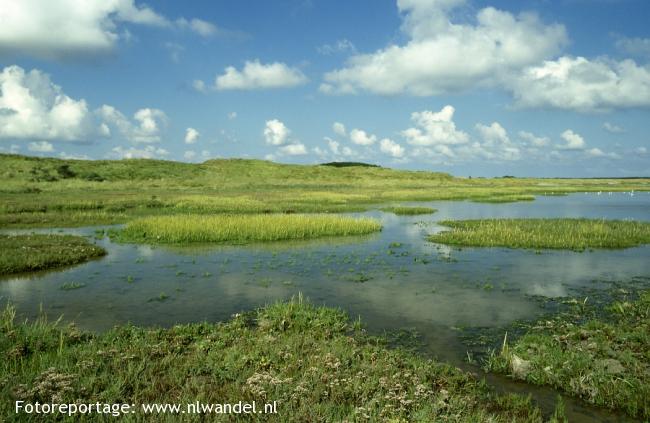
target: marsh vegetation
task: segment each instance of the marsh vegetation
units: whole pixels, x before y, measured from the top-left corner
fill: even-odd
[[[379,209],[382,211],[392,213],[398,215],[421,215],[432,214],[436,212],[437,210],[433,208],[429,207],[418,207],[410,206],[412,207],[404,206],[395,206],[391,207],[386,207]]]
[[[225,403],[278,401],[278,415],[269,417],[292,422],[319,421],[442,421],[543,422],[541,411],[525,397],[514,395],[498,395],[470,375],[448,365],[420,357],[404,349],[388,348],[384,339],[366,336],[358,321],[351,322],[341,310],[313,306],[298,299],[235,316],[227,323],[178,325],[168,329],[144,329],[131,326],[117,327],[101,335],[85,334],[74,327],[50,323],[43,318],[28,323],[16,323],[13,309],[9,307],[3,311],[0,323],[0,348],[5,358],[0,364],[2,376],[0,414],[11,415],[13,403],[10,399],[35,402],[172,403],[193,403],[198,399],[205,403]],[[156,415],[156,421],[177,421],[178,415]],[[249,421],[250,416],[231,416],[236,421]]]
[[[107,254],[104,249],[91,243],[83,237],[68,235],[47,235],[41,234],[19,235],[0,235],[0,275],[50,269],[79,263]]]
[[[124,229],[116,234],[119,240],[133,242],[168,243],[239,243],[307,239],[332,236],[364,235],[381,230],[381,224],[376,220],[364,218],[357,219],[348,217],[320,215],[293,215],[272,214],[268,215],[225,215],[207,216],[185,215],[166,216],[139,218],[128,223]]]
[[[588,298],[576,303],[576,310],[531,324],[528,329],[528,333],[511,344],[505,340],[500,351],[490,356],[486,363],[487,370],[509,374],[514,378],[541,385],[549,385],[593,404],[626,412],[630,416],[646,419],[650,418],[650,360],[648,354],[650,350],[650,291],[644,291],[636,301],[618,301],[611,304],[603,315],[602,310],[595,310],[587,305]]]
[[[528,219],[489,219],[467,220],[448,220],[437,222],[453,229],[430,235],[429,240],[438,243],[463,246],[544,249],[565,249],[581,251],[590,248],[625,248],[650,243],[650,223],[633,221],[589,219]]]
[[[68,239],[61,235],[4,235],[2,260],[17,268],[14,253],[43,236],[38,251],[51,257],[45,269],[67,261],[66,242],[90,248],[98,255],[108,250],[108,258],[63,272],[7,277],[0,286],[0,297],[16,302],[20,322],[30,315],[30,323],[17,323],[12,307],[4,312],[1,346],[9,359],[2,367],[3,395],[13,398],[60,398],[174,402],[240,399],[277,400],[289,407],[297,422],[314,415],[325,420],[392,420],[539,421],[552,416],[547,401],[534,402],[516,395],[498,397],[474,377],[422,356],[423,352],[442,355],[453,366],[473,358],[458,340],[460,329],[488,323],[495,330],[520,319],[535,319],[544,311],[534,298],[556,296],[610,274],[626,279],[647,274],[648,213],[648,179],[598,180],[457,178],[442,173],[401,171],[360,165],[294,166],[251,160],[213,160],[200,164],[139,160],[89,162],[0,155],[0,224],[1,228],[78,226],[121,223],[125,226],[57,230],[85,235]],[[527,366],[526,382],[548,385],[589,402],[639,417],[647,414],[640,396],[646,394],[647,379],[630,375],[648,368],[647,341],[639,332],[648,318],[625,321],[615,312],[604,320],[554,323],[557,333],[532,330],[522,338],[510,335],[505,349],[491,356],[490,370],[513,374],[513,362]],[[338,310],[292,301],[240,314],[223,324],[233,314],[290,297],[304,291],[319,304],[334,304],[368,319],[371,333],[380,334],[388,327],[404,330],[408,339],[426,342],[426,350],[393,349],[393,338],[372,338]],[[52,317],[73,321],[98,333],[85,332],[35,316],[43,309]],[[520,250],[461,248],[466,245],[512,247]],[[428,237],[437,224],[447,225],[451,230]],[[561,360],[576,359],[576,369],[562,369]],[[615,306],[626,313],[635,308],[624,301]],[[537,363],[527,352],[536,351],[542,361]]]
[[[0,154],[0,227],[79,226],[97,224],[124,223],[135,217],[184,213],[234,214],[255,213],[320,213],[365,211],[375,204],[405,201],[464,200],[499,202],[530,200],[536,195],[557,195],[577,192],[650,190],[650,179],[579,179],[457,178],[445,173],[395,170],[386,168],[362,166],[313,166],[280,164],[256,160],[228,159],[211,160],[198,164],[143,159],[112,161],[67,160]]]

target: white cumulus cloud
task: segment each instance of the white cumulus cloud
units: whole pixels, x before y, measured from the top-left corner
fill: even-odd
[[[219,31],[214,24],[200,19],[188,19],[180,18],[173,22],[145,4],[139,4],[134,0],[0,0],[0,53],[18,53],[48,59],[56,59],[105,53],[113,49],[120,39],[129,39],[130,33],[123,24],[143,25],[164,28],[188,29],[204,37],[215,35]]]
[[[624,129],[617,125],[613,124],[609,122],[605,122],[603,125],[603,129],[608,132],[614,134],[621,133],[625,132]]]
[[[122,159],[127,159],[144,158],[148,159],[159,158],[163,158],[167,157],[170,153],[166,149],[160,148],[155,147],[151,145],[147,145],[142,148],[131,147],[127,148],[120,146],[114,147],[108,157]]]
[[[80,141],[85,140],[93,130],[91,117],[85,99],[75,100],[65,94],[59,86],[52,83],[48,75],[36,69],[27,72],[19,66],[8,66],[0,74],[0,138],[19,139],[31,139],[73,141]]]
[[[38,152],[42,153],[47,152],[53,152],[54,148],[52,144],[46,141],[42,141],[38,142],[30,142],[28,145],[28,150],[34,152]]]
[[[402,146],[388,138],[385,138],[380,141],[380,151],[391,156],[395,158],[401,158],[405,155],[405,150]]]
[[[339,122],[334,122],[332,126],[332,131],[333,129],[334,133],[340,136],[345,137],[347,134],[345,125]]]
[[[325,93],[346,94],[364,91],[386,95],[406,93],[417,96],[429,96],[464,90],[477,85],[493,83],[510,73],[536,63],[559,52],[567,40],[566,32],[563,26],[557,24],[545,25],[535,14],[525,13],[516,15],[490,7],[479,10],[475,18],[476,23],[453,23],[450,11],[464,1],[436,0],[398,0],[398,7],[404,18],[401,30],[410,38],[405,45],[390,45],[373,53],[356,55],[350,58],[344,68],[326,73],[320,90]]]
[[[199,139],[200,135],[200,133],[195,129],[190,127],[186,129],[185,139],[184,140],[186,144],[194,144]]]
[[[277,62],[267,64],[263,64],[257,60],[246,62],[242,70],[238,70],[234,67],[230,66],[226,68],[224,73],[216,78],[214,87],[218,90],[247,90],[294,87],[303,84],[307,82],[307,78],[299,69],[290,67],[283,63]]]
[[[278,149],[278,150],[280,154],[293,155],[303,155],[307,154],[307,151],[305,145],[301,143],[293,143],[295,144],[290,144],[282,146]]]
[[[545,61],[542,65],[529,67],[518,77],[512,78],[510,85],[516,104],[521,107],[545,107],[586,112],[605,111],[619,108],[650,107],[650,66],[638,66],[633,60],[614,61],[605,59],[589,60],[583,57],[574,57],[564,56],[554,61]]]
[[[426,111],[412,113],[411,118],[416,126],[402,131],[403,136],[409,144],[417,146],[450,145],[467,143],[470,137],[463,131],[457,130],[453,118],[455,111],[454,107],[448,105],[438,112]]]
[[[289,128],[281,121],[277,119],[274,119],[266,121],[265,126],[263,133],[267,144],[277,146],[283,145],[287,142],[289,138],[290,132]]]
[[[550,144],[550,139],[547,137],[539,137],[530,132],[524,131],[520,131],[518,134],[520,138],[533,147],[544,147]]]
[[[364,131],[359,129],[352,129],[350,132],[350,140],[354,143],[358,145],[366,146],[370,146],[376,142],[376,135],[368,134]]]
[[[114,107],[108,105],[104,105],[95,112],[107,128],[113,128],[126,139],[135,143],[153,143],[160,142],[163,129],[168,125],[168,119],[166,115],[162,110],[150,108],[139,109],[133,116],[133,120],[129,120],[127,117]]]
[[[583,150],[586,146],[586,142],[582,136],[567,128],[561,135],[562,138],[567,144],[559,145],[558,148],[569,150]]]
[[[203,37],[209,37],[217,34],[218,30],[217,26],[212,23],[196,18],[190,19],[180,18],[175,21],[177,27],[183,29],[187,29],[192,31],[198,34]]]

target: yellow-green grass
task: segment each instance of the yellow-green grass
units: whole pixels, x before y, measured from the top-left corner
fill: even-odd
[[[605,315],[580,323],[571,315],[560,316],[531,324],[528,333],[513,343],[504,342],[501,351],[490,356],[486,364],[488,369],[495,372],[511,374],[514,378],[541,385],[550,385],[598,406],[624,411],[631,416],[647,421],[650,417],[650,291],[645,291],[636,302],[625,301],[614,303]],[[574,313],[581,321],[589,311],[581,308]]]
[[[650,223],[634,221],[565,218],[549,219],[518,219],[445,220],[438,223],[453,229],[428,236],[430,241],[438,243],[463,246],[547,249],[559,249],[582,250],[590,248],[627,248],[650,243]]]
[[[374,219],[324,215],[262,214],[260,215],[180,215],[147,217],[134,220],[128,223],[118,236],[121,241],[164,243],[239,243],[311,239],[320,237],[362,235],[380,231],[382,226]]]
[[[436,209],[428,207],[417,207],[397,206],[394,207],[388,207],[382,208],[379,210],[386,212],[392,213],[398,215],[417,215],[432,214],[438,211]]]
[[[498,195],[482,198],[473,199],[474,202],[489,203],[507,203],[523,201],[535,201],[535,195],[525,194],[514,194],[512,195]]]
[[[89,242],[85,238],[71,235],[55,235],[34,234],[30,235],[0,235],[0,274],[8,274],[49,269],[83,262],[93,258],[105,255],[106,251],[102,248]]]
[[[533,195],[554,195],[588,191],[650,191],[650,179],[583,179],[455,178],[447,173],[397,170],[377,167],[351,166],[347,167],[290,165],[253,160],[229,159],[211,160],[198,164],[143,159],[110,161],[106,160],[92,161],[55,159],[0,154],[0,227],[71,226],[126,222],[134,217],[180,213],[206,214],[283,213],[324,213],[357,211],[375,208],[377,204],[411,201],[452,200],[483,200],[494,201],[527,200]]]
[[[44,317],[32,322],[18,321],[11,307],[0,314],[0,374],[0,413],[13,421],[79,421],[139,421],[172,422],[213,421],[212,417],[203,419],[170,413],[144,415],[139,410],[142,403],[193,404],[197,401],[205,404],[255,402],[259,411],[265,403],[276,401],[277,415],[228,414],[224,421],[321,422],[543,422],[541,412],[531,400],[515,394],[499,395],[468,373],[402,349],[389,349],[385,340],[367,336],[357,321],[351,322],[341,310],[313,306],[299,300],[270,306],[251,312],[237,315],[229,322],[179,325],[166,329],[149,329],[122,325],[102,334],[83,333],[74,327],[48,322]],[[120,418],[97,414],[67,418],[59,415],[38,416],[15,413],[15,401],[49,403],[136,404],[136,412]]]

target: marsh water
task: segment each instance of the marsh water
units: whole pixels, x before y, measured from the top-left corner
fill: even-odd
[[[226,320],[233,314],[301,294],[316,304],[341,307],[353,317],[359,316],[371,332],[409,328],[420,334],[426,350],[442,360],[461,365],[466,358],[467,346],[462,343],[463,327],[503,327],[519,319],[533,319],[545,312],[538,299],[570,295],[583,289],[607,289],[612,282],[650,277],[650,246],[616,250],[598,250],[586,252],[517,250],[501,248],[452,248],[427,242],[426,235],[445,229],[436,223],[441,220],[498,217],[578,217],[650,221],[650,193],[605,193],[601,195],[580,193],[562,197],[539,197],[533,202],[486,204],[463,201],[442,201],[410,203],[439,209],[436,214],[417,216],[397,216],[375,210],[356,214],[381,219],[383,226],[381,233],[366,237],[240,246],[199,246],[184,248],[142,245],[118,244],[96,234],[98,227],[40,231],[35,232],[60,232],[87,235],[109,252],[104,258],[58,271],[6,277],[0,283],[0,303],[12,302],[21,316],[35,318],[41,309],[51,318],[62,317],[87,330],[103,331],[117,324],[130,323],[147,326],[170,326],[177,323]],[[608,420],[604,413],[595,419]],[[64,289],[66,286],[82,286],[76,289]]]

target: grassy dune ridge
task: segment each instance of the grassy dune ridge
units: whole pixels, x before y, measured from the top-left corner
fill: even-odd
[[[136,242],[175,243],[220,243],[224,242],[237,243],[305,239],[332,236],[364,235],[381,230],[381,224],[374,219],[324,215],[302,215],[264,214],[262,215],[184,215],[145,217],[131,221],[118,235],[118,240]]]
[[[234,316],[230,322],[179,325],[168,329],[151,329],[121,326],[99,335],[81,332],[73,326],[62,326],[42,318],[33,322],[16,323],[13,308],[4,309],[0,321],[0,351],[5,358],[1,361],[0,414],[12,417],[17,421],[30,421],[29,416],[13,414],[14,400],[66,403],[74,402],[131,403],[225,403],[278,401],[278,415],[230,415],[228,421],[385,421],[542,422],[540,410],[528,399],[515,395],[497,395],[470,375],[450,366],[417,356],[405,350],[388,348],[384,340],[367,336],[357,322],[350,322],[344,312],[336,309],[313,306],[298,299]],[[135,414],[137,421],[195,421],[171,414],[144,416]],[[31,416],[33,421],[41,421],[38,416]],[[86,421],[96,421],[96,415]]]
[[[32,234],[30,235],[0,235],[0,274],[9,274],[22,272],[42,270],[80,263],[96,257],[104,256],[107,252],[102,248],[89,242],[83,237],[68,235],[56,235]]]
[[[494,202],[529,200],[535,195],[557,195],[586,191],[611,191],[650,190],[650,179],[601,180],[593,179],[475,178],[457,178],[445,173],[397,170],[379,167],[353,166],[346,167],[280,164],[256,160],[230,159],[209,160],[199,164],[144,159],[83,161],[0,154],[0,227],[77,226],[98,223],[123,223],[134,217],[186,213],[329,213],[367,210],[374,204],[390,202],[467,199]]]
[[[438,223],[453,229],[428,236],[432,242],[454,245],[484,247],[531,248],[538,249],[560,249],[583,250],[589,248],[625,248],[650,243],[650,223],[634,221],[587,219],[579,218],[527,218],[523,219],[489,219],[467,220],[446,220]]]

